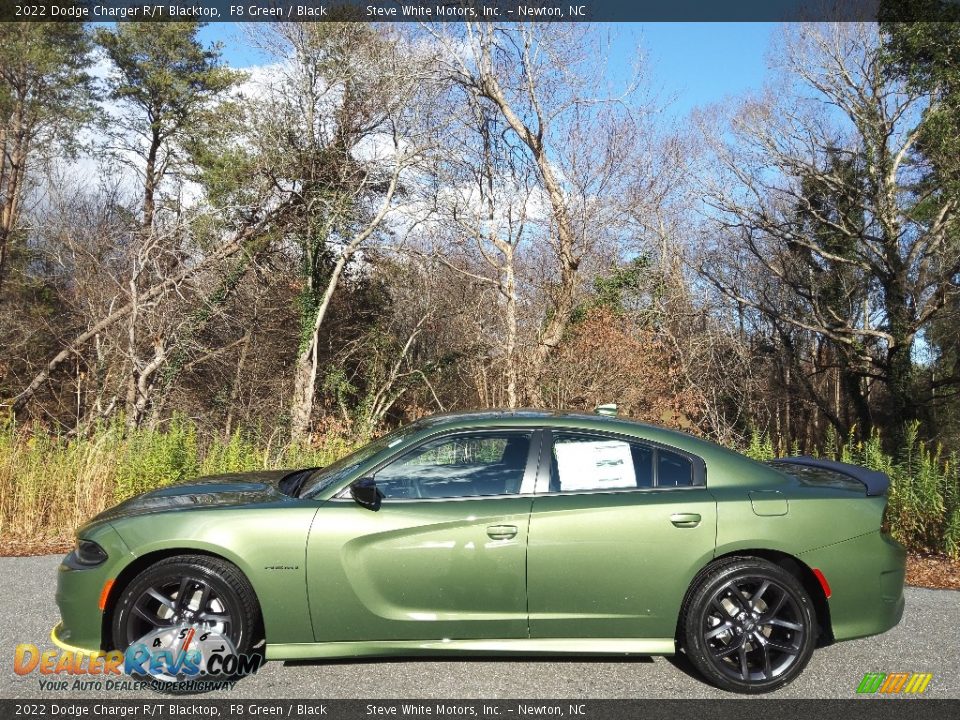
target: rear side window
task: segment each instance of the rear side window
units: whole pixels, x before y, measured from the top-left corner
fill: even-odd
[[[660,487],[681,487],[694,485],[693,465],[688,457],[642,443],[607,437],[568,433],[554,433],[552,453],[550,492],[585,492]]]
[[[693,469],[691,461],[687,458],[678,454],[661,449],[657,449],[657,487],[681,487],[693,485]]]

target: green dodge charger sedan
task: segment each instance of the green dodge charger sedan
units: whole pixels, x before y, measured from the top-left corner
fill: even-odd
[[[89,651],[124,650],[147,636],[156,648],[165,628],[189,627],[229,639],[238,653],[260,652],[269,660],[428,655],[669,655],[682,651],[707,681],[732,692],[759,693],[782,687],[800,673],[818,645],[881,633],[898,624],[904,608],[905,550],[882,530],[888,481],[885,475],[851,465],[803,457],[760,463],[691,435],[611,417],[536,411],[500,411],[433,416],[399,429],[325,468],[210,477],[149,492],[107,510],[79,530],[77,546],[59,566],[57,599],[62,619],[51,635],[60,646]]]

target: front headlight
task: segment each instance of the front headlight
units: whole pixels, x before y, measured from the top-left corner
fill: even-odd
[[[99,565],[107,560],[107,554],[101,546],[90,540],[78,539],[77,544],[74,550],[74,556],[77,563],[82,566],[91,567]]]

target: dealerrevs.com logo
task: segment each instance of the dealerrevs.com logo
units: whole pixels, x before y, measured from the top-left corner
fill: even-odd
[[[919,673],[900,672],[896,673],[866,673],[855,691],[860,694],[883,694],[887,695],[902,694],[921,694],[925,692],[933,677],[932,673]]]
[[[14,670],[19,676],[38,672],[40,691],[115,690],[135,690],[148,688],[181,692],[203,692],[216,689],[231,689],[238,678],[257,672],[264,660],[260,654],[238,654],[229,638],[211,630],[189,625],[176,625],[151,632],[130,645],[124,652],[116,651],[93,653],[78,650],[41,650],[34,644],[21,644],[16,647],[14,657]]]

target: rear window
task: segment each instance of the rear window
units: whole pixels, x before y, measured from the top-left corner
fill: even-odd
[[[765,464],[798,480],[801,484],[819,487],[831,487],[840,489],[865,492],[864,484],[842,473],[825,468],[802,465],[780,461],[770,461]]]

